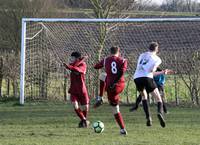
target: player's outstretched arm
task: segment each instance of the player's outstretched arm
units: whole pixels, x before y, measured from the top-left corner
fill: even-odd
[[[82,65],[76,66],[68,65],[69,69],[72,71],[74,71],[85,74],[86,72],[86,64],[84,63],[80,64]]]
[[[102,60],[96,64],[94,66],[95,69],[101,69],[104,65],[104,59]]]
[[[67,64],[64,62],[63,61],[63,66],[67,69],[69,69]]]
[[[166,75],[175,74],[176,72],[170,69],[165,69],[165,73]]]
[[[63,65],[64,65],[66,69],[68,69],[72,71],[74,71],[85,74],[86,72],[86,64],[84,63],[80,64],[82,65],[77,66],[73,66],[69,64],[63,63]]]
[[[153,72],[154,77],[155,76],[163,74],[165,75],[174,74],[177,72],[173,72],[175,71],[168,69],[166,69],[161,71],[155,72]]]

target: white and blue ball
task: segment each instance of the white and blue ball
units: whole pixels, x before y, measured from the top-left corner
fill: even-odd
[[[92,126],[93,128],[95,133],[102,133],[104,130],[104,123],[100,121],[95,121],[97,122],[94,122]]]

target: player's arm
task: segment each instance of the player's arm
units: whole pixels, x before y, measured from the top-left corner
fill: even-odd
[[[155,76],[160,75],[164,75],[162,74],[166,75],[176,73],[174,71],[169,69],[167,69],[157,72],[153,72],[154,77]]]
[[[153,62],[151,68],[150,66],[151,70],[150,68],[151,72],[153,72],[153,75],[156,76],[164,73],[159,73],[156,71],[158,67],[159,67],[162,62],[163,61],[159,58],[157,58],[157,59],[154,64]],[[162,72],[161,70],[160,72]]]
[[[165,71],[164,70],[157,72],[153,72],[153,76],[156,76],[165,74]]]
[[[78,66],[85,61],[88,57],[89,56],[82,56],[84,57],[80,58],[79,62],[78,60],[77,63],[76,62],[75,66]]]
[[[78,66],[73,66],[69,64],[68,65],[64,63],[64,67],[65,65],[66,69],[70,69],[69,70],[81,73],[85,74],[86,72],[86,65],[87,64],[83,63]]]
[[[104,65],[104,59],[102,60],[96,64],[94,66],[95,69],[101,69]]]
[[[124,60],[124,61],[120,70],[118,70],[117,77],[114,81],[112,85],[110,87],[111,89],[115,87],[115,86],[118,82],[120,79],[124,74],[127,69],[127,60]]]

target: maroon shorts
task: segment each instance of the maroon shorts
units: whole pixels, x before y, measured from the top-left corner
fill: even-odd
[[[107,88],[107,92],[108,100],[110,104],[110,105],[115,106],[119,104],[120,98],[119,94],[124,90],[125,84],[126,83],[120,83],[122,84],[117,84],[114,89],[111,89]]]
[[[71,94],[71,102],[75,102],[76,101],[82,105],[86,105],[89,104],[89,98],[87,94],[81,94],[83,95],[77,94]]]

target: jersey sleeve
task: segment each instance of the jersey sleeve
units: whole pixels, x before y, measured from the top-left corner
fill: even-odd
[[[156,61],[155,60],[155,64],[152,70],[154,71],[152,72],[155,72],[157,68],[162,62],[160,58],[158,57]]]
[[[97,69],[102,69],[100,68],[104,67],[104,59],[102,60],[96,64],[95,64],[94,68]]]
[[[155,64],[157,67],[162,63],[161,58],[160,60],[159,56]]]
[[[67,64],[66,68],[72,71],[74,71],[85,74],[86,72],[86,64],[84,63],[79,64],[78,66],[68,65]]]
[[[122,71],[124,74],[127,69],[127,60],[125,59],[123,59]]]

